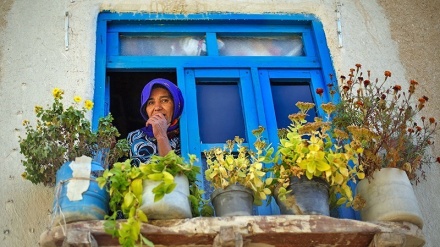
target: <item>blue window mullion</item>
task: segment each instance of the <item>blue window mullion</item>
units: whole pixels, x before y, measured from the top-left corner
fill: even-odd
[[[241,101],[241,106],[243,110],[245,125],[246,130],[245,131],[247,136],[245,141],[248,142],[251,147],[255,140],[255,138],[252,133],[252,130],[258,128],[258,116],[257,116],[255,100],[254,95],[254,91],[252,83],[252,79],[249,70],[240,70],[240,89]]]
[[[201,154],[203,150],[201,150],[201,143],[199,131],[198,116],[197,104],[196,83],[195,74],[193,70],[188,69],[184,71],[184,82],[183,89],[185,92],[185,111],[186,119],[182,119],[187,123],[187,134],[183,133],[180,135],[187,135],[183,138],[188,142],[188,147],[187,151],[188,153],[196,155],[198,159],[198,166],[202,167],[202,158]],[[203,170],[201,168],[201,173],[197,174],[197,179],[200,184],[200,188],[205,188],[205,182]],[[188,122],[191,121],[191,123]]]
[[[277,133],[277,125],[275,112],[272,99],[271,85],[270,84],[269,74],[267,70],[261,70],[258,72],[259,76],[259,86],[260,90],[259,92],[261,96],[262,106],[266,115],[267,132],[269,137],[269,142],[273,144],[275,147],[278,145],[279,139]]]
[[[209,33],[206,33],[206,46],[207,54],[210,56],[218,56],[219,52],[218,51],[217,38],[216,33],[211,32],[207,32]]]
[[[184,158],[185,159],[190,158],[186,155],[189,154],[189,143],[188,130],[189,126],[188,115],[186,109],[186,105],[188,101],[187,96],[186,88],[185,73],[184,68],[180,67],[176,69],[177,85],[181,91],[184,98],[185,105],[184,106],[184,110],[180,118],[179,125],[180,130],[181,148],[181,153]]]

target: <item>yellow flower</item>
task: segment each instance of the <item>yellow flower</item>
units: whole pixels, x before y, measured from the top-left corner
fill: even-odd
[[[27,120],[23,120],[22,125],[25,126],[29,125],[31,123]]]
[[[79,96],[74,96],[74,100],[77,104],[78,103],[82,101],[82,98]]]
[[[35,106],[34,109],[35,113],[38,113],[42,111],[44,109],[40,106]]]
[[[92,101],[88,100],[86,100],[84,104],[86,109],[89,110],[91,110],[93,107],[94,103]]]
[[[322,109],[326,112],[326,114],[330,115],[334,110],[335,112],[336,107],[337,106],[332,103],[330,101],[329,103],[325,103],[321,105]]]
[[[52,93],[54,97],[54,98],[59,99],[60,99],[64,92],[64,91],[58,88],[54,88],[52,91]]]

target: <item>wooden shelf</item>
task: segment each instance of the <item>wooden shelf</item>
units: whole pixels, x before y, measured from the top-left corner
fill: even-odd
[[[333,246],[372,247],[376,246],[411,247],[423,246],[425,242],[421,229],[409,223],[366,222],[322,216],[277,215],[279,216],[255,216],[195,218],[176,220],[156,220],[142,225],[142,233],[157,246],[247,246],[293,246],[298,247]],[[100,246],[118,246],[118,240],[105,233],[103,226],[104,221],[83,221],[68,224],[62,227],[57,226],[47,230],[40,235],[40,246],[45,247],[61,246],[65,240],[70,246],[97,246],[90,243],[94,241]]]

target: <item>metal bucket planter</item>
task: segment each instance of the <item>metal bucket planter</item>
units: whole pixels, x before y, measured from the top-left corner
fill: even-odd
[[[143,203],[140,208],[148,217],[150,219],[178,219],[191,218],[192,216],[191,207],[190,202],[188,197],[190,193],[189,190],[189,183],[188,178],[184,175],[178,175],[174,177],[174,181],[177,185],[174,190],[170,193],[165,195],[160,201],[154,202],[154,195],[152,191],[160,182],[147,179],[143,181],[143,191],[142,199]]]
[[[290,184],[287,188],[287,190],[292,190],[291,193],[288,193],[285,200],[280,200],[277,194],[275,194],[275,199],[280,209],[280,213],[284,215],[323,215],[330,216],[329,199],[329,186],[327,182],[320,178],[313,178],[310,181],[307,177],[303,176],[301,178],[295,177],[290,177]]]
[[[90,162],[80,163],[86,166],[90,165],[90,173],[88,175],[75,175],[81,173],[81,168],[74,168],[75,172],[73,171],[71,166],[72,162],[67,162],[61,166],[56,175],[56,185],[53,208],[54,224],[61,223],[61,224],[78,221],[93,220],[103,220],[108,211],[109,194],[105,189],[106,188],[100,189],[95,179],[105,170],[103,168],[98,162],[88,160]],[[78,158],[75,162],[78,164]]]
[[[253,209],[253,192],[252,190],[241,185],[230,185],[224,189],[216,189],[211,195],[211,201],[215,211],[215,215],[219,217],[236,216],[251,216]]]
[[[405,222],[409,222],[416,225],[422,230],[423,224],[422,215],[412,186],[405,172],[402,170],[395,168],[383,168],[379,171],[374,172],[373,177],[370,182],[368,179],[361,180],[357,186],[357,193],[363,197],[366,201],[366,204],[364,208],[360,210],[361,219],[364,221],[382,221]]]

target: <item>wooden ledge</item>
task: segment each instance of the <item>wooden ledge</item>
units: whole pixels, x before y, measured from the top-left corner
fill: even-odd
[[[302,246],[351,246],[355,247],[394,246],[409,246],[414,247],[423,246],[425,242],[422,232],[417,226],[407,223],[364,222],[355,220],[343,219],[315,215],[311,216],[287,215],[280,215],[276,216],[249,216],[197,218],[174,220],[156,220],[142,226],[142,233],[157,246],[213,246],[217,247],[224,246]],[[118,246],[118,240],[107,234],[103,228],[104,221],[83,221],[68,224],[63,227],[59,226],[46,230],[40,237],[40,246],[45,247],[61,246],[64,240],[72,246]],[[92,244],[95,240],[97,245]]]

